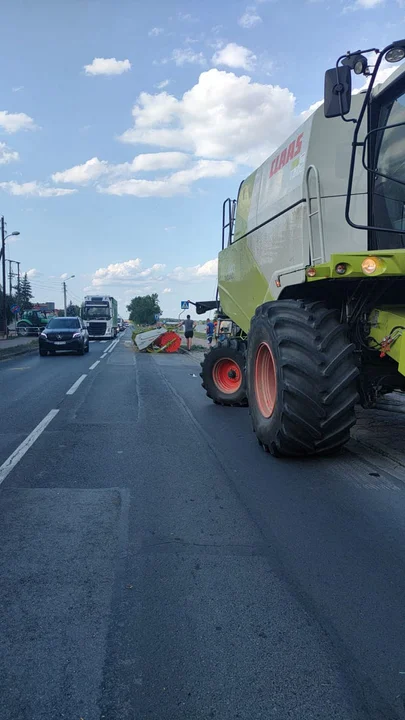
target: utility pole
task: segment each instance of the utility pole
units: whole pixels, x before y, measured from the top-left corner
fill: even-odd
[[[7,315],[7,310],[6,287],[6,270],[5,247],[5,225],[4,216],[1,216],[1,249],[2,271],[2,302],[3,324],[3,332],[6,339],[8,334]]]
[[[13,275],[12,270],[12,262],[14,261],[8,260],[9,266],[9,295],[11,299],[13,289],[12,282]]]
[[[66,318],[67,314],[67,296],[66,283],[67,282],[63,281],[63,286],[64,304],[64,315]]]

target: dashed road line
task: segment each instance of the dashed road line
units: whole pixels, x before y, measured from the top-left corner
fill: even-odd
[[[100,359],[104,359],[106,357],[106,353],[104,353],[101,357]]]
[[[87,376],[87,374],[84,374],[79,377],[79,378],[71,387],[66,393],[66,395],[72,395],[75,393],[77,389]]]
[[[92,364],[89,368],[89,370],[94,370],[100,362],[100,360],[98,360]]]
[[[28,436],[0,467],[0,486],[12,470],[22,458],[46,428],[55,416],[59,413],[59,409],[52,409]]]

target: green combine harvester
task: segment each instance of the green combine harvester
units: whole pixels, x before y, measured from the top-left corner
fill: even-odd
[[[219,255],[217,301],[195,303],[198,314],[217,309],[219,343],[205,355],[201,374],[207,395],[220,405],[249,405],[252,424],[261,447],[276,456],[301,456],[332,453],[348,441],[354,423],[356,402],[371,408],[382,394],[405,389],[405,66],[400,66],[381,85],[375,82],[382,61],[399,62],[405,58],[405,39],[391,44],[380,51],[373,48],[340,56],[335,67],[325,73],[325,103],[308,118],[281,147],[240,185],[237,201],[226,200],[223,207],[222,250]],[[352,72],[369,78],[368,90],[351,95]]]

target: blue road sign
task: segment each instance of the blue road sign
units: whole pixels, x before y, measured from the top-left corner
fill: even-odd
[[[156,314],[155,313],[154,318],[156,322],[159,321],[160,315],[161,314]]]
[[[13,314],[16,314],[20,312],[20,306],[16,305],[12,305],[10,309]]]
[[[188,309],[189,309],[189,301],[181,301],[181,309],[185,310]]]

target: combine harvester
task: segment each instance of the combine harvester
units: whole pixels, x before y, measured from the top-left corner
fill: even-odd
[[[273,155],[241,184],[237,201],[226,200],[223,207],[222,249],[218,267],[218,302],[196,302],[197,313],[218,309],[218,335],[226,337],[205,355],[201,374],[207,395],[220,405],[249,405],[252,424],[261,447],[276,456],[300,456],[331,453],[348,441],[358,400],[365,407],[373,407],[378,397],[397,389],[405,390],[405,67],[398,68],[383,84],[375,84],[381,61],[398,62],[405,58],[405,39],[391,44],[382,50],[370,49],[340,56],[334,68],[326,72],[324,105],[315,111]],[[351,72],[370,78],[367,91],[351,96]]]

